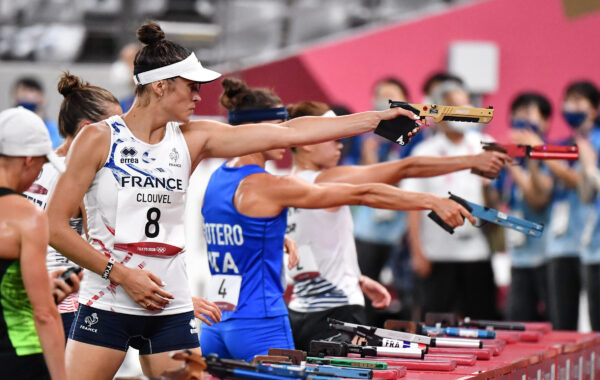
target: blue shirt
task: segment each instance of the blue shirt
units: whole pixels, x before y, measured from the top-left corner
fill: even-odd
[[[287,208],[275,217],[258,218],[246,216],[237,211],[233,202],[235,194],[240,182],[249,175],[257,173],[266,173],[264,169],[253,164],[241,167],[228,167],[224,164],[212,174],[207,187],[202,208],[209,259],[209,266],[212,275],[241,276],[241,285],[236,309],[232,311],[223,311],[222,321],[237,318],[262,318],[279,316],[288,314],[283,298],[282,272],[284,238],[287,222]]]
[[[594,214],[595,220],[590,241],[583,249],[581,259],[584,264],[600,264],[600,193],[597,192],[593,205],[591,205],[592,211]],[[596,126],[592,131],[590,137],[590,142],[597,153],[599,158],[598,167],[600,167],[600,127]]]
[[[552,210],[549,224],[545,230],[547,249],[547,253],[549,258],[582,256],[584,248],[582,239],[584,234],[585,228],[589,223],[594,211],[594,205],[591,203],[584,203],[580,200],[576,188],[569,188],[560,179],[556,178],[553,191]],[[579,166],[578,162],[569,162],[570,167],[577,170]],[[595,136],[598,132],[594,129],[591,137],[596,140]]]

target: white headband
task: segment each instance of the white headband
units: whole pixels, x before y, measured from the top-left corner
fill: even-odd
[[[333,110],[329,110],[322,115],[320,116],[325,117],[333,117],[337,116]]]
[[[181,77],[197,82],[210,82],[221,76],[221,74],[211,70],[204,68],[196,57],[194,53],[191,53],[186,59],[172,64],[147,71],[139,73],[133,76],[134,83],[137,85],[144,85],[156,81],[180,76]]]

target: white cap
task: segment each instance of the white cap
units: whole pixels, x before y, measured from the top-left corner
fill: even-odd
[[[64,172],[64,163],[56,155],[52,149],[52,143],[48,131],[44,122],[38,115],[22,107],[15,107],[0,112],[0,155],[23,157],[32,157],[45,156],[60,172]]]
[[[213,81],[220,77],[220,73],[204,68],[193,52],[186,59],[172,64],[147,71],[136,74],[132,77],[136,85],[144,85],[156,81],[176,77],[181,77],[196,82],[204,83]]]

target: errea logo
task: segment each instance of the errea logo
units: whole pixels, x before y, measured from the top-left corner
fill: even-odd
[[[190,334],[198,334],[199,332],[199,328],[195,319],[192,318],[189,323],[190,329]]]
[[[133,147],[129,147],[125,146],[121,151],[121,157],[120,162],[123,163],[138,163],[139,161],[137,157],[134,157],[138,154],[137,150]]]

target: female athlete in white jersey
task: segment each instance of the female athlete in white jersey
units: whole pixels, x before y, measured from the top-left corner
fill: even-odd
[[[289,306],[291,324],[297,349],[307,350],[311,340],[324,338],[333,335],[328,329],[327,317],[357,323],[365,324],[363,293],[369,297],[376,308],[386,307],[389,300],[382,291],[383,286],[360,273],[354,239],[354,230],[352,216],[348,207],[319,210],[308,210],[301,208],[289,209],[288,233],[299,245],[299,263],[291,272],[294,282],[294,292]],[[494,177],[503,167],[505,161],[511,161],[509,156],[496,152],[485,152],[480,154],[456,157],[416,157],[364,166],[337,166],[342,148],[341,142],[331,141],[319,144],[300,146],[293,149],[294,155],[293,176],[317,185],[333,183],[342,183],[359,185],[373,183],[397,184],[402,178],[435,176],[471,168],[478,169]],[[334,116],[327,105],[317,102],[303,102],[287,107],[290,118],[305,116]]]
[[[462,216],[474,219],[465,209],[456,203],[433,195],[407,192],[388,185],[367,183],[362,185],[330,184],[316,185],[294,177],[273,176],[264,170],[266,160],[282,159],[284,149],[277,149],[238,157],[224,164],[212,174],[206,190],[202,212],[204,220],[210,267],[212,275],[208,298],[223,307],[223,321],[214,326],[203,326],[201,337],[202,349],[207,353],[216,353],[222,357],[250,360],[256,355],[265,355],[271,347],[293,349],[294,345],[281,283],[282,251],[288,207],[316,209],[356,204],[395,210],[415,210],[432,209],[439,213],[453,225],[463,225]],[[240,80],[226,79],[222,82],[225,90],[220,102],[229,110],[229,121],[243,123],[261,121],[273,122],[279,118],[285,120],[287,116],[279,98],[270,90],[249,88]],[[321,225],[319,235],[338,236],[346,231],[338,231],[339,224]],[[347,264],[343,259],[334,264],[343,269]],[[365,285],[372,290],[373,285]]]
[[[170,359],[168,351],[185,348],[199,349],[191,296],[182,254],[184,250],[183,211],[189,176],[198,162],[207,157],[233,157],[280,147],[312,143],[372,131],[381,120],[404,116],[416,119],[415,115],[399,108],[378,112],[367,112],[327,121],[317,118],[298,119],[283,125],[259,124],[234,127],[212,121],[189,121],[199,99],[200,84],[216,80],[221,74],[203,68],[193,53],[167,39],[157,23],[149,23],[138,29],[138,39],[145,45],[135,57],[134,78],[137,85],[135,103],[125,115],[112,117],[103,122],[89,125],[76,138],[67,159],[67,170],[60,179],[48,206],[51,229],[51,244],[67,257],[87,269],[80,290],[80,305],[67,348],[67,366],[69,374],[80,379],[111,379],[122,361],[128,346],[139,347],[144,374],[155,376],[178,364]],[[88,223],[89,243],[84,242],[67,222],[84,197]]]
[[[58,91],[63,97],[58,118],[59,132],[64,141],[56,150],[56,154],[63,162],[75,137],[82,128],[92,123],[100,121],[114,114],[120,114],[122,111],[118,101],[109,91],[82,81],[79,77],[68,73],[63,73],[58,83]],[[47,163],[42,168],[40,175],[24,194],[28,198],[41,207],[45,209],[48,200],[53,192],[60,173],[52,164]],[[58,309],[62,317],[64,330],[67,337],[78,306],[78,293],[72,293],[58,304]],[[48,245],[46,264],[49,271],[54,272],[59,270],[64,271],[77,265]],[[83,218],[81,210],[77,209],[70,218],[70,225],[79,235],[83,235]]]

